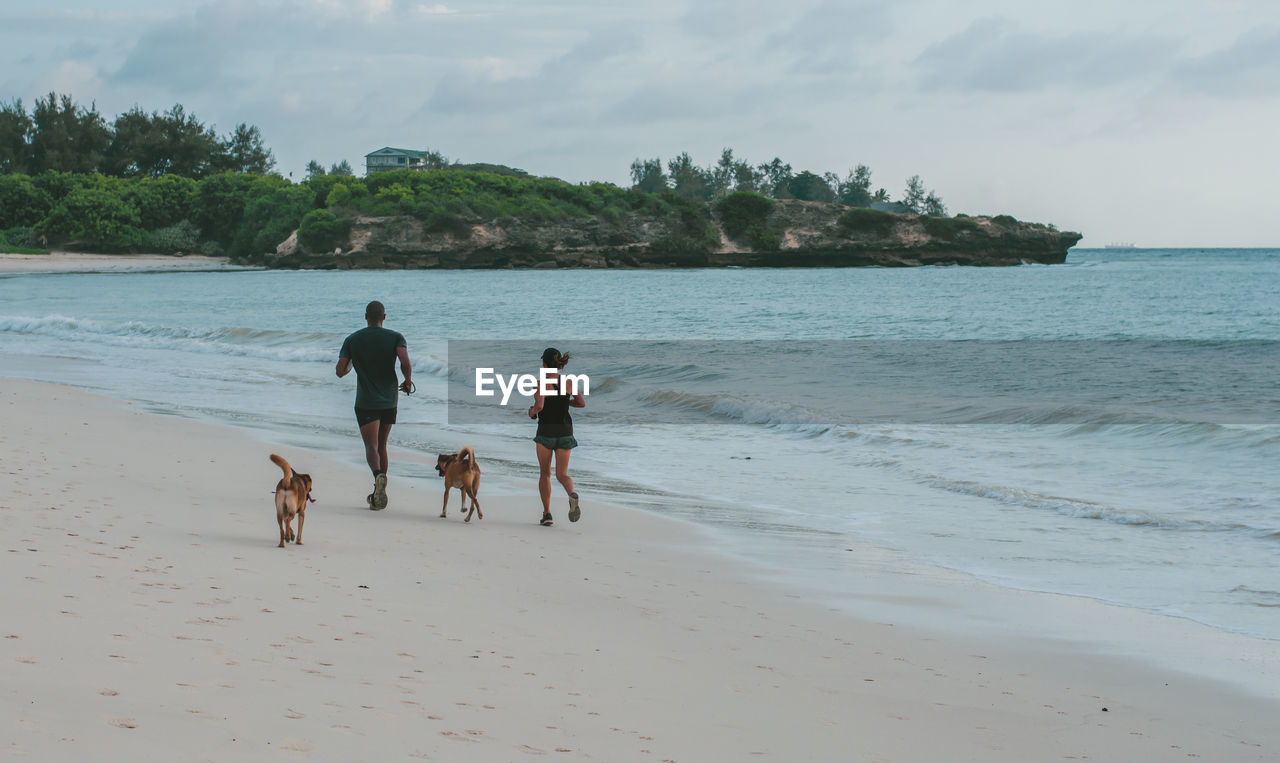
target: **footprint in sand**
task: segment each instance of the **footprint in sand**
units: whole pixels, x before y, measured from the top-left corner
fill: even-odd
[[[311,745],[301,740],[290,740],[280,745],[280,749],[303,752],[310,752],[312,749]]]
[[[118,696],[119,692],[109,689],[105,689],[100,692],[101,695],[106,696]]]
[[[131,729],[138,728],[133,718],[116,718],[109,720],[110,724],[122,728]]]

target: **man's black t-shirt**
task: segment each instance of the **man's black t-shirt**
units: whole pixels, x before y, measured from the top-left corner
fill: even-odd
[[[350,359],[357,374],[357,390],[355,406],[370,409],[389,409],[398,407],[398,379],[395,369],[398,348],[407,346],[404,337],[399,333],[382,327],[370,326],[353,333],[345,339],[340,351],[340,358]]]

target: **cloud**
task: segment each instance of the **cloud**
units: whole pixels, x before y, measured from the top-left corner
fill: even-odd
[[[650,124],[665,122],[712,119],[731,116],[740,111],[751,101],[737,88],[724,86],[722,82],[709,80],[704,77],[674,76],[659,79],[639,86],[633,92],[617,101],[606,113],[608,117],[631,124]]]
[[[554,104],[562,111],[578,106],[584,108],[595,83],[599,85],[601,70],[614,61],[639,51],[642,45],[639,36],[625,29],[595,33],[566,52],[536,65],[532,61],[507,58],[487,57],[466,60],[441,77],[424,108],[426,112],[439,115],[482,114],[517,111],[523,108]]]
[[[193,14],[177,16],[153,27],[139,37],[113,78],[121,84],[149,84],[180,92],[202,92],[220,88],[245,86],[249,74],[236,75],[241,52],[270,45],[275,18],[264,10],[255,15],[250,7],[239,3],[201,5]]]
[[[893,30],[889,4],[875,0],[859,0],[855,2],[840,2],[836,0],[824,0],[784,27],[768,37],[764,53],[780,53],[802,62],[820,59],[848,61],[856,51],[856,44],[868,40],[878,40],[889,36]]]
[[[697,0],[690,3],[688,10],[679,20],[680,29],[693,36],[720,41],[727,40],[742,42],[744,37],[762,37],[783,24],[789,12],[787,6],[772,0]]]
[[[1055,87],[1086,89],[1103,88],[1166,72],[1176,60],[1178,45],[1166,38],[1126,36],[1109,32],[1078,31],[1059,35],[1023,31],[1013,22],[998,17],[973,22],[967,29],[929,46],[914,61],[920,85],[925,91],[960,91],[1023,92]]]
[[[437,4],[428,6],[424,3],[417,6],[417,11],[420,15],[429,16],[453,15],[459,12],[442,4]]]
[[[1175,83],[1187,89],[1205,94],[1229,96],[1274,95],[1280,87],[1280,30],[1272,28],[1252,30],[1243,34],[1230,46],[1195,58],[1186,59],[1177,66],[1172,75]]]
[[[37,90],[42,93],[51,92],[82,95],[78,100],[82,105],[88,105],[83,101],[91,101],[93,94],[99,91],[102,86],[101,74],[95,66],[80,60],[64,60],[37,78]]]

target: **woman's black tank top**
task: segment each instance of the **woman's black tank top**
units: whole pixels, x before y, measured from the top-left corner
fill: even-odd
[[[569,410],[572,396],[568,395],[543,396],[543,406],[538,415],[538,425],[536,435],[546,437],[565,437],[573,435],[573,425]]]

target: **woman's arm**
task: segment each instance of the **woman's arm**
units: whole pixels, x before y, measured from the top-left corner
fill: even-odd
[[[544,401],[540,387],[535,391],[534,402],[528,409],[528,417],[535,420],[543,407]]]
[[[570,407],[581,408],[585,408],[585,397],[580,393],[575,393],[572,397],[569,403]]]

